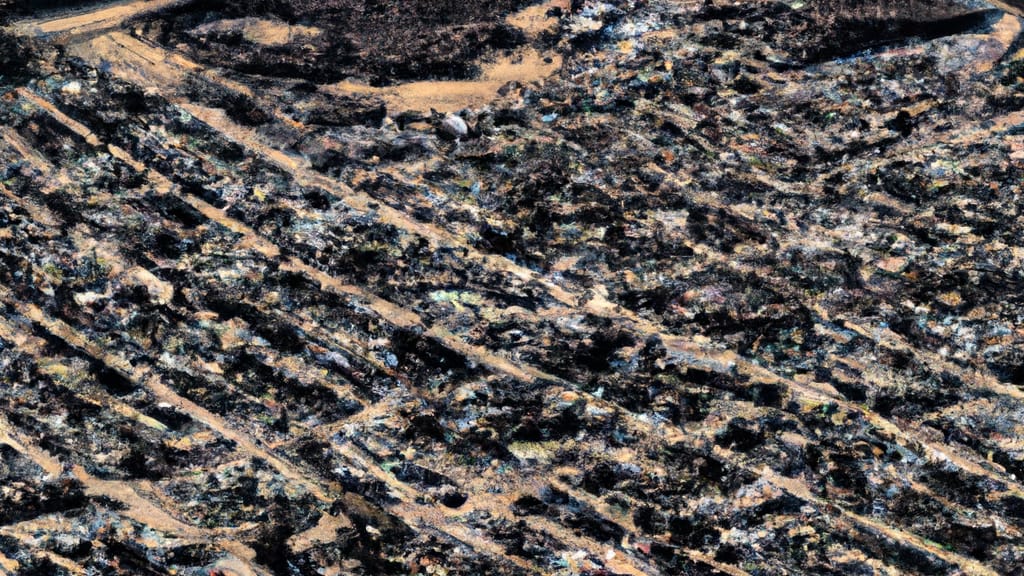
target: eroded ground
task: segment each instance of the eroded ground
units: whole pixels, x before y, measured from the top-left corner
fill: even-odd
[[[416,58],[371,43],[386,27],[342,33],[349,4],[313,3],[150,2],[14,22],[4,35],[0,138],[0,572],[15,574],[1015,574],[1024,563],[1024,435],[1021,176],[1024,157],[1021,20],[1000,12],[922,0],[892,14],[824,12],[830,3],[632,1],[588,2],[452,4],[428,19],[436,46],[463,45]],[[442,124],[447,113],[460,112],[467,131],[454,140]],[[379,2],[381,21],[410,22],[392,3]],[[318,69],[329,50],[353,68]]]

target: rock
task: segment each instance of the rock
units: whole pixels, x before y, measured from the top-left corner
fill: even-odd
[[[173,285],[158,278],[153,274],[147,270],[141,267],[135,267],[128,271],[124,280],[126,284],[144,287],[153,302],[157,304],[164,305],[170,303],[174,295],[174,289]]]
[[[469,128],[465,121],[460,117],[451,113],[443,119],[439,128],[442,134],[457,140],[466,137],[469,132]]]
[[[72,81],[63,85],[61,89],[62,93],[70,95],[77,95],[81,93],[82,89],[82,84],[78,81]]]

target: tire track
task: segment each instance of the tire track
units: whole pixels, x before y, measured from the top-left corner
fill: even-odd
[[[558,301],[586,312],[628,323],[629,327],[644,336],[660,335],[667,349],[686,365],[728,373],[737,370],[771,381],[785,382],[808,398],[824,403],[836,401],[828,392],[813,386],[789,381],[730,352],[711,352],[682,338],[666,334],[662,327],[614,304],[592,291],[589,299],[573,295],[556,285],[548,292]],[[448,348],[457,350],[494,370],[528,382],[547,382],[562,383],[571,388],[579,388],[535,368],[521,368],[497,354],[482,347],[470,345],[438,328],[426,327],[418,316],[355,286],[350,286],[297,260],[287,264],[313,276],[323,287],[370,301],[369,307],[386,320],[410,327],[422,327],[435,333]],[[379,204],[362,194],[344,195],[348,186],[311,173],[295,160],[259,141],[247,130],[236,125],[221,113],[193,105],[181,104],[183,109],[221,133],[244,145],[277,166],[293,173],[300,184],[325,188],[352,208],[365,213],[370,211],[369,204]],[[426,238],[435,246],[453,246],[466,251],[467,260],[511,274],[525,281],[536,280],[547,287],[553,284],[503,257],[487,257],[436,228],[413,221],[403,213],[380,206],[377,211],[382,221]],[[842,508],[842,516],[854,526],[901,541],[925,553],[978,574],[992,574],[991,570],[974,560],[945,550],[911,533],[887,526]],[[249,245],[273,252],[272,244],[245,225],[209,206],[206,210],[245,237]],[[831,504],[815,495],[804,485],[775,474],[768,474],[769,480],[782,489],[820,507],[829,508]],[[655,432],[643,424],[638,414],[624,410],[618,405],[602,401],[599,405],[615,407],[649,437],[662,437],[668,430]],[[687,434],[677,427],[669,437],[686,438]],[[79,125],[85,134],[91,134],[87,127]],[[189,203],[203,201],[189,197]],[[761,475],[766,471],[747,470]],[[740,460],[730,453],[733,462]],[[587,392],[588,399],[597,400]]]
[[[912,430],[894,423],[873,411],[867,410],[848,400],[832,387],[824,383],[799,381],[781,376],[730,351],[707,354],[704,350],[696,349],[683,339],[666,339],[666,346],[685,354],[697,354],[700,362],[716,366],[733,366],[741,374],[745,374],[761,382],[774,382],[786,385],[791,390],[799,391],[802,398],[823,404],[832,403],[848,411],[860,413],[874,425],[897,438],[906,446],[919,445],[926,455],[939,461],[950,461],[965,470],[1010,486],[1014,495],[1024,495],[1024,485],[989,469],[983,455],[973,453],[969,459],[935,445]],[[881,330],[869,329],[847,319],[833,319],[831,314],[816,303],[809,308],[824,322],[838,321],[861,336],[891,350],[906,352],[924,365],[936,367],[963,375],[976,389],[989,391],[996,395],[1020,401],[1024,400],[1024,392],[1016,387],[998,382],[993,376],[974,371],[961,371],[949,361],[932,352],[910,346],[903,337],[887,329]],[[834,236],[833,233],[813,224],[806,224],[806,229],[801,231],[790,230],[792,235],[780,248],[780,252],[787,245],[799,246],[808,244],[812,238]],[[730,206],[705,197],[707,205],[745,219],[743,215]],[[760,183],[781,189],[784,193],[796,194],[794,187],[774,180],[760,179]],[[716,258],[719,263],[726,264],[725,255]]]
[[[194,0],[142,0],[126,4],[122,3],[112,3],[107,7],[96,8],[81,14],[53,19],[37,19],[20,21],[12,28],[17,32],[24,35],[47,36],[58,36],[67,39],[98,33],[118,27],[129,20],[156,11],[187,5]]]

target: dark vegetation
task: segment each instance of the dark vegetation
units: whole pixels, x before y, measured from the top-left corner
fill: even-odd
[[[919,39],[932,39],[983,27],[999,17],[998,10],[973,11],[948,0],[909,0],[899,1],[877,0],[811,0],[805,11],[806,20],[795,30],[796,34],[788,39],[789,47],[807,62],[818,62],[897,42],[904,43]]]
[[[894,572],[954,573],[941,550],[976,559],[1000,574],[1022,566],[1019,432],[1024,412],[1008,385],[1021,382],[1019,181],[990,98],[1011,106],[1023,83],[1019,61],[978,73],[967,63],[946,77],[938,72],[943,49],[969,55],[972,38],[933,42],[928,50],[849,55],[975,28],[970,16],[924,1],[903,5],[820,1],[798,10],[774,1],[705,7],[684,16],[666,13],[675,2],[622,2],[592,30],[575,36],[565,24],[565,68],[541,84],[506,87],[486,111],[463,112],[472,130],[462,141],[441,140],[422,117],[385,126],[380,102],[333,99],[312,82],[221,73],[252,88],[251,98],[224,86],[216,74],[195,74],[174,97],[227,112],[235,137],[182,110],[173,98],[77,60],[41,70],[11,37],[27,89],[0,101],[0,206],[0,324],[29,345],[0,344],[0,411],[17,437],[101,480],[152,486],[139,494],[199,529],[249,527],[236,533],[269,573],[437,574],[519,574],[501,551],[538,573],[557,573],[589,541],[578,574],[613,574],[599,563],[608,549],[650,574],[718,573],[685,553],[688,549],[751,573],[860,574],[886,563]],[[0,553],[22,560],[21,546],[47,550],[102,574],[227,574],[212,563],[225,551],[157,542],[145,551],[127,516],[94,518],[102,503],[66,475],[41,481],[40,467],[13,445],[0,444],[0,523],[17,523],[55,513],[81,531],[81,539],[54,538],[41,523],[3,527],[31,545],[0,536]],[[200,23],[254,14],[321,28],[356,22],[347,7],[380,24],[332,36],[337,56],[393,80],[381,60],[351,61],[368,39],[409,18],[391,2],[203,2],[147,21],[147,37],[204,62],[286,77],[331,78],[316,54],[251,44],[237,31],[190,36]],[[512,4],[411,3],[418,30],[470,30]],[[302,129],[295,151],[357,192],[340,194],[269,161],[237,134],[261,135],[285,148]],[[206,428],[186,404],[153,397],[155,381],[257,442],[295,474]],[[420,318],[412,327],[310,274],[280,265],[291,258]],[[201,200],[278,246],[280,257],[257,251],[199,207]],[[109,259],[150,271],[175,289],[168,303],[113,270]],[[349,520],[323,542],[298,550],[293,540],[329,514]],[[19,316],[29,306],[85,335],[97,348],[79,346],[48,324]],[[100,146],[19,95],[30,90],[87,128]],[[675,19],[671,34],[647,36],[635,50],[614,36]],[[452,342],[476,346],[544,376],[521,377]],[[22,574],[62,574],[40,556],[23,561]],[[133,374],[92,357],[96,348],[130,359]],[[507,273],[505,258],[539,273],[529,280]],[[421,234],[426,223],[476,249]],[[579,301],[558,302],[540,280],[556,284]],[[169,194],[150,189],[157,173],[174,184]],[[471,534],[494,544],[483,552],[457,535]],[[104,261],[89,251],[90,239],[103,240]],[[320,485],[326,496],[311,494],[296,477]],[[929,445],[974,466],[936,458]],[[914,536],[892,539],[878,525]],[[948,123],[972,145],[953,142]],[[309,126],[286,130],[286,115]],[[28,159],[12,141],[40,154]]]
[[[41,52],[39,47],[30,40],[12,35],[4,30],[0,29],[0,86],[10,83],[14,83],[23,78],[29,73],[29,65],[38,60]],[[2,14],[0,14],[0,24],[2,24]]]
[[[503,16],[530,3],[524,0],[496,0],[485,2],[414,0],[264,0],[252,3],[235,0],[204,0],[176,11],[173,16],[154,24],[150,32],[163,42],[173,45],[182,42],[190,45],[196,56],[212,64],[229,67],[245,72],[271,76],[299,77],[320,82],[336,81],[349,77],[363,78],[376,85],[425,78],[468,79],[480,72],[473,61],[488,51],[512,48],[523,43],[523,33],[503,22]],[[283,22],[321,28],[325,33],[312,41],[278,46],[253,45],[234,33],[213,33],[199,38],[190,32],[198,25],[216,20],[247,17],[276,19]]]

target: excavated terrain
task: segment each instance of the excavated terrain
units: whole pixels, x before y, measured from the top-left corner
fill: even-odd
[[[166,0],[37,4],[7,1],[0,52],[0,575],[340,575],[1023,574],[1024,540],[1024,37],[1021,20],[981,2],[808,0],[416,1]]]

